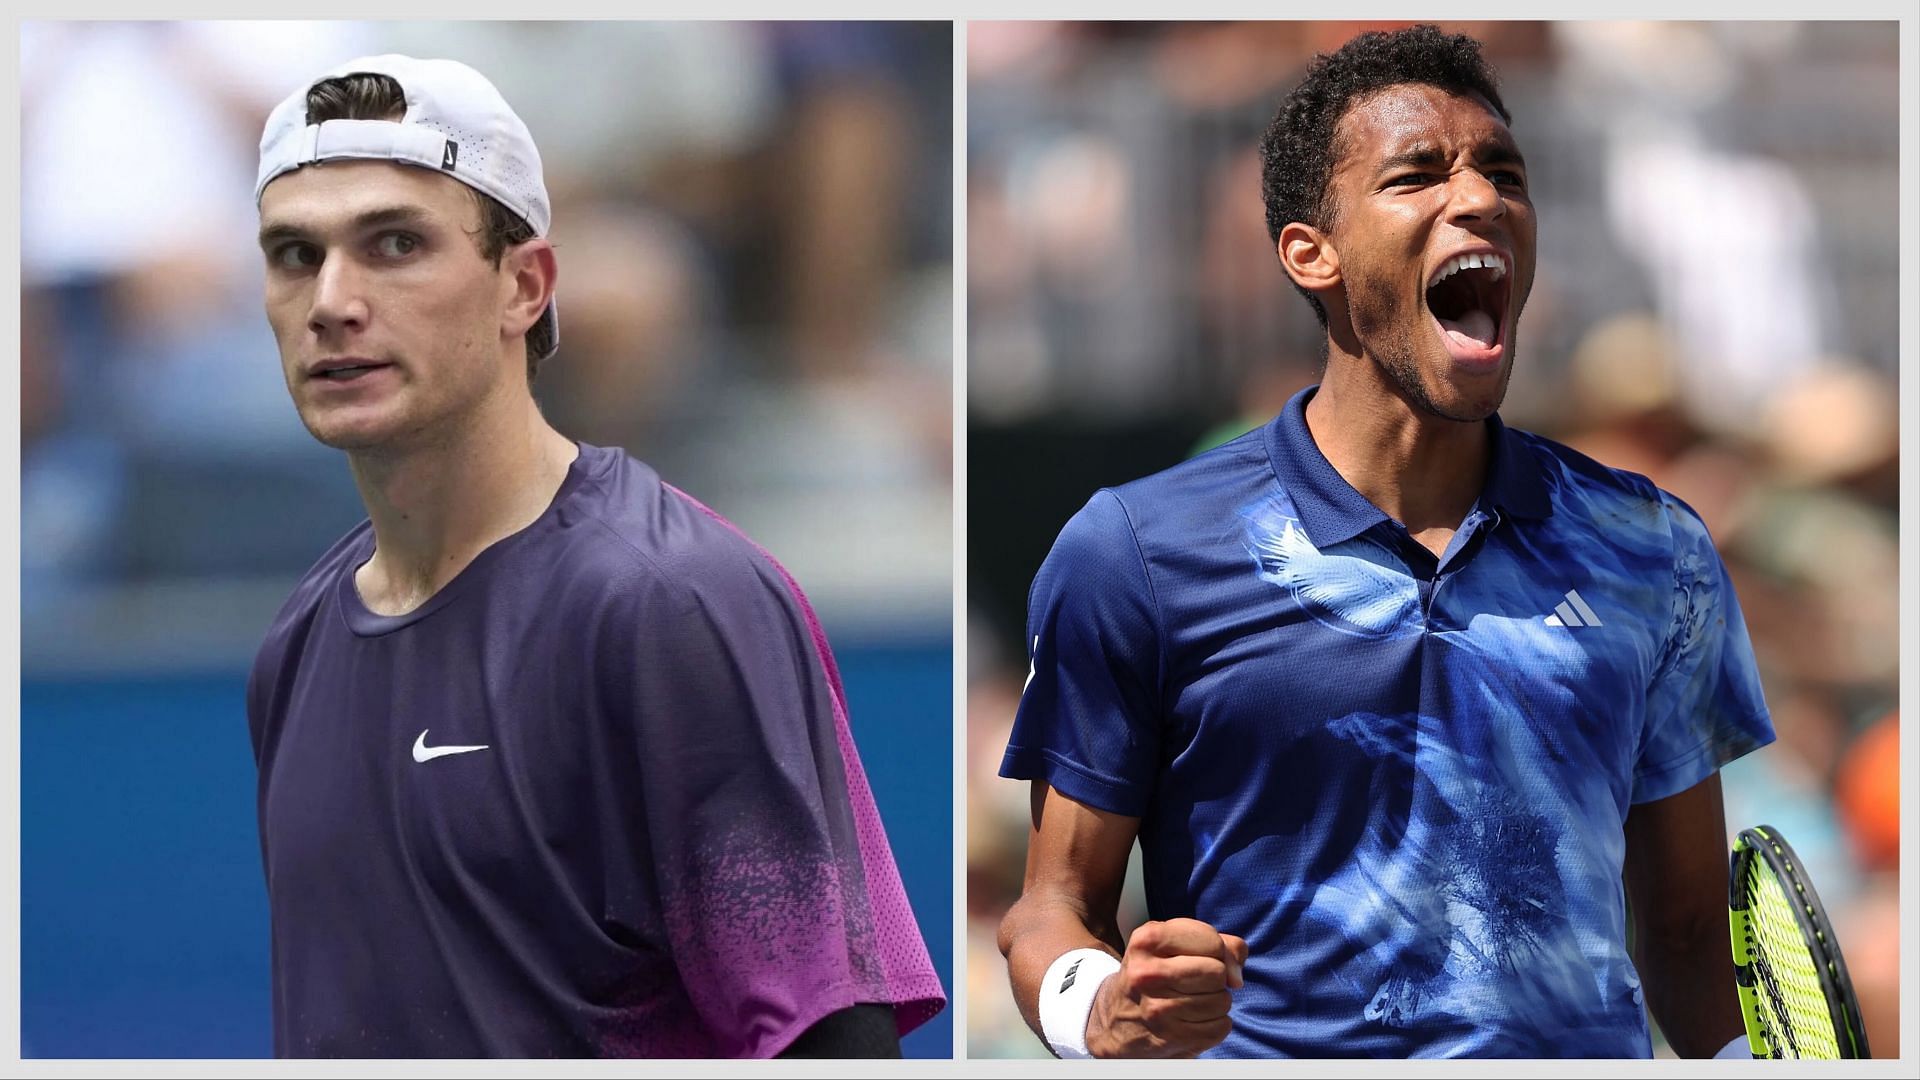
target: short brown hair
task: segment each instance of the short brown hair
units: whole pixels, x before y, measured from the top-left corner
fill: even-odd
[[[308,124],[344,119],[400,120],[406,113],[404,90],[395,78],[382,73],[355,73],[319,81],[309,89],[305,103]],[[481,228],[476,240],[481,256],[498,268],[507,248],[537,237],[531,225],[491,196],[470,187],[466,188],[477,201],[481,214]],[[536,376],[540,360],[554,348],[554,324],[548,309],[525,334],[529,382]]]

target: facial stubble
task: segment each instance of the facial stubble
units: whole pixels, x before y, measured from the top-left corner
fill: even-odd
[[[1349,278],[1348,300],[1353,328],[1364,354],[1375,362],[1404,399],[1418,411],[1440,419],[1465,423],[1478,422],[1497,411],[1504,397],[1512,371],[1516,333],[1508,332],[1505,340],[1507,361],[1501,373],[1498,391],[1483,411],[1450,410],[1435,400],[1424,381],[1418,357],[1419,336],[1424,329],[1425,303],[1416,303],[1414,311],[1401,314],[1403,304],[1393,283],[1377,279]]]

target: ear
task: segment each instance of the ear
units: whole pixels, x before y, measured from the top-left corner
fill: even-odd
[[[545,238],[535,238],[515,246],[506,253],[503,261],[504,285],[508,290],[507,304],[502,316],[501,330],[503,338],[521,337],[532,327],[552,301],[557,281],[557,262],[551,242]]]
[[[1296,283],[1311,292],[1322,293],[1339,287],[1342,283],[1339,255],[1328,235],[1314,226],[1294,221],[1283,227],[1275,246],[1283,268]]]

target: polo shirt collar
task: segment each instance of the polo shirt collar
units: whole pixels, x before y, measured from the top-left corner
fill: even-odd
[[[1488,417],[1492,454],[1487,484],[1479,501],[1483,509],[1496,510],[1509,516],[1536,520],[1548,518],[1553,513],[1550,493],[1539,455],[1522,434],[1506,427],[1496,413]]]
[[[1391,518],[1358,492],[1331,465],[1312,438],[1305,417],[1305,407],[1319,387],[1315,385],[1298,392],[1266,428],[1266,440],[1274,472],[1291,499],[1304,531],[1317,548],[1339,543]],[[1538,520],[1551,515],[1551,505],[1538,457],[1518,433],[1506,428],[1496,414],[1488,418],[1491,458],[1487,482],[1477,503],[1482,510]]]

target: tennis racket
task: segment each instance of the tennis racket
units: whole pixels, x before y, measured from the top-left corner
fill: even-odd
[[[1730,914],[1736,981],[1750,1048],[1755,1058],[1849,1059],[1870,1057],[1857,1001],[1836,936],[1802,863],[1776,829],[1764,825],[1740,832],[1731,855]]]

